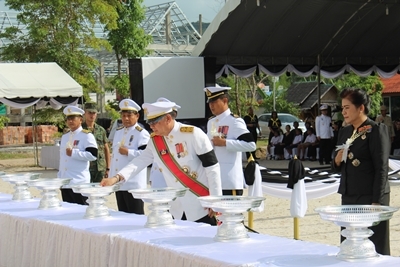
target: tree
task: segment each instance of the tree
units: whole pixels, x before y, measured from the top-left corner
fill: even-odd
[[[7,123],[11,120],[10,119],[4,115],[0,115],[0,129],[4,128],[4,127],[6,124]]]
[[[98,91],[99,87],[92,73],[98,65],[98,61],[89,55],[92,50],[110,49],[109,41],[95,37],[94,26],[96,22],[106,25],[108,29],[115,29],[118,16],[115,6],[119,5],[119,0],[93,0],[89,1],[79,0],[40,0],[6,0],[6,5],[15,10],[20,11],[17,17],[18,22],[26,26],[26,30],[22,30],[15,26],[9,27],[0,32],[0,37],[7,39],[11,42],[4,46],[0,52],[0,56],[4,61],[27,62],[56,62],[84,88],[84,94]]]
[[[374,117],[378,115],[380,111],[380,107],[382,103],[382,96],[383,84],[378,76],[360,77],[353,73],[349,73],[351,74],[346,74],[337,79],[335,83],[336,87],[341,91],[346,88],[356,88],[363,89],[370,97],[371,103],[371,107],[370,111],[369,116]],[[339,102],[339,107],[342,104]]]
[[[124,98],[129,97],[130,93],[129,76],[125,74],[122,74],[121,65],[123,59],[141,57],[146,55],[150,52],[146,48],[152,40],[151,36],[145,33],[144,29],[140,27],[140,23],[145,19],[145,8],[142,4],[144,0],[127,0],[117,6],[118,17],[117,24],[117,28],[109,30],[108,36],[108,40],[114,50],[117,62],[117,74],[111,81],[112,86],[117,90],[117,94]]]

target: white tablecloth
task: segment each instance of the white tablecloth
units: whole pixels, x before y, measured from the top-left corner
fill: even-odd
[[[372,262],[354,263],[341,261],[336,259],[335,255],[338,251],[337,247],[264,235],[250,234],[250,239],[238,242],[216,242],[212,239],[216,233],[216,227],[191,222],[177,221],[177,225],[173,227],[153,229],[144,228],[145,216],[113,212],[111,217],[100,219],[83,219],[84,212],[86,207],[72,204],[64,203],[62,208],[51,210],[37,210],[38,200],[23,202],[11,201],[11,195],[0,194],[0,267],[7,267],[86,266],[107,266],[114,267],[127,266],[154,267],[159,266],[168,267],[257,266],[333,266],[337,267],[356,266],[375,266],[396,267],[400,266],[400,258],[382,256]]]
[[[40,166],[47,168],[59,169],[60,155],[60,146],[44,146],[41,148],[40,161]]]

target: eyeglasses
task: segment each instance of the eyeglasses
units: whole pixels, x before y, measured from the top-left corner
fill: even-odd
[[[146,123],[150,124],[149,125],[149,126],[153,126],[157,124],[163,120],[166,116],[164,115],[162,116],[161,116],[152,121]]]

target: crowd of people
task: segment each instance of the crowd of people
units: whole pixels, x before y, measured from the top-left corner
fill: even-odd
[[[174,218],[216,225],[215,213],[211,210],[202,208],[197,196],[217,195],[242,195],[244,187],[242,152],[252,153],[256,150],[254,131],[247,130],[246,123],[258,127],[253,117],[244,120],[231,112],[228,105],[229,101],[228,94],[230,87],[213,86],[204,89],[208,104],[213,115],[208,121],[206,133],[199,128],[176,121],[179,105],[163,97],[158,98],[156,102],[139,105],[131,99],[124,99],[119,102],[120,118],[113,124],[114,128],[107,139],[105,129],[95,123],[98,111],[95,103],[87,102],[82,109],[75,106],[67,106],[64,111],[69,130],[62,137],[60,149],[60,165],[58,177],[72,177],[71,184],[86,183],[99,183],[103,186],[121,183],[116,195],[118,209],[123,212],[144,214],[144,207],[142,199],[134,199],[129,190],[134,189],[147,188],[147,167],[151,165],[150,179],[152,187],[189,188],[185,196],[174,201],[170,211]],[[85,205],[87,198],[68,189],[62,189],[63,201]],[[140,115],[139,111],[143,108],[146,120],[151,130],[151,134],[138,123]]]
[[[255,155],[257,137],[262,134],[252,107],[243,119],[233,114],[229,108],[228,87],[215,86],[204,88],[208,104],[213,115],[208,121],[206,133],[200,128],[176,121],[179,105],[165,98],[159,98],[155,103],[145,103],[141,106],[129,98],[119,102],[120,118],[110,141],[107,137],[103,128],[95,123],[98,112],[95,103],[86,103],[83,109],[73,106],[67,106],[64,110],[69,131],[62,136],[60,147],[60,164],[58,177],[72,177],[71,184],[98,182],[103,186],[110,186],[121,182],[121,186],[116,195],[118,210],[131,213],[144,214],[143,203],[141,199],[135,199],[128,191],[132,189],[147,188],[147,167],[152,165],[150,176],[151,186],[158,187],[188,188],[187,194],[173,202],[170,211],[174,218],[217,225],[214,210],[202,208],[198,196],[243,195],[244,179],[242,161],[242,152]],[[386,107],[381,107],[382,114],[374,121],[368,118],[370,103],[369,95],[359,89],[346,89],[341,92],[343,117],[346,127],[342,127],[342,121],[333,121],[328,114],[326,105],[320,105],[321,115],[316,118],[315,127],[310,123],[306,123],[306,130],[303,134],[298,122],[293,122],[293,130],[288,124],[284,130],[276,112],[272,113],[269,125],[271,132],[267,149],[270,158],[281,159],[286,155],[288,159],[295,156],[300,159],[319,160],[320,164],[329,164],[342,174],[338,193],[342,194],[342,204],[389,205],[390,191],[388,180],[388,159],[391,148],[395,155],[400,155],[400,121],[391,122],[390,117],[386,116]],[[383,222],[372,228],[375,234],[371,237],[379,254],[390,254],[389,241],[389,222]],[[70,188],[62,188],[63,201],[86,205],[86,197],[73,192]],[[139,124],[139,111],[143,109],[151,134]]]
[[[328,107],[324,104],[320,108],[322,114],[316,118],[315,128],[310,122],[305,122],[306,131],[303,133],[297,121],[293,123],[293,129],[290,125],[286,125],[284,131],[281,129],[281,125],[277,112],[272,112],[271,118],[269,122],[270,135],[267,147],[267,158],[276,160],[291,159],[295,156],[301,160],[307,160],[314,161],[318,159],[321,165],[330,165],[333,154],[336,147],[337,138],[339,130],[342,126],[342,120],[332,121],[331,118],[327,114]]]

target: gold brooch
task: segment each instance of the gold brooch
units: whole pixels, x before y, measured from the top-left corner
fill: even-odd
[[[351,151],[348,155],[348,157],[350,160],[353,159],[354,155]]]
[[[356,167],[358,167],[360,165],[360,161],[358,159],[354,159],[352,162],[352,165]]]

